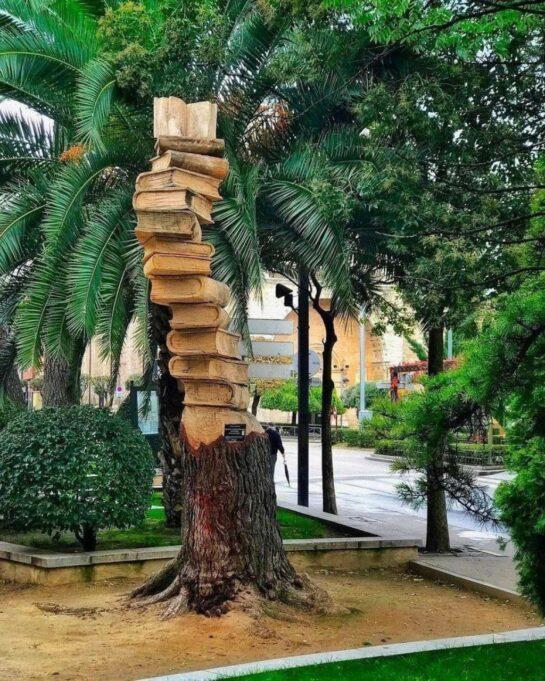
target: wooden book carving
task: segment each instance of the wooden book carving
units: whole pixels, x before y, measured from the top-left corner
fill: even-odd
[[[245,435],[264,432],[256,419],[246,411],[250,398],[247,386],[248,366],[239,356],[240,336],[228,331],[229,318],[225,308],[229,301],[229,287],[210,278],[213,247],[202,242],[201,224],[212,224],[212,203],[221,199],[219,185],[228,173],[228,162],[222,158],[225,142],[216,138],[217,106],[210,102],[186,103],[174,96],[154,100],[154,131],[158,156],[153,159],[151,172],[142,173],[137,179],[133,205],[137,215],[136,235],[144,249],[144,272],[151,282],[151,300],[171,308],[171,329],[166,342],[172,355],[169,365],[170,372],[178,381],[184,400],[182,423],[187,444],[194,448],[211,443],[238,429]]]

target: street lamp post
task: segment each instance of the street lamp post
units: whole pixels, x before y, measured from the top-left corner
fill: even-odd
[[[298,436],[298,504],[308,507],[309,503],[309,366],[309,296],[308,289],[309,283],[307,271],[302,267],[299,272],[298,291],[299,296],[298,307],[298,409],[299,413]]]
[[[302,267],[299,272],[298,289],[298,309],[294,308],[292,290],[281,283],[276,285],[276,298],[284,298],[284,304],[298,313],[298,354],[297,371],[298,409],[298,505],[309,506],[309,377],[309,281],[307,271]]]

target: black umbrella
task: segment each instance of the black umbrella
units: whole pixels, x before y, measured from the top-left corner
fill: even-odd
[[[285,475],[289,486],[291,487],[289,472],[285,456],[285,454],[283,454],[284,466]]]

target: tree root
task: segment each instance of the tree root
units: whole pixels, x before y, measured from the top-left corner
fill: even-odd
[[[171,561],[160,572],[149,579],[130,594],[128,606],[132,608],[143,608],[162,603],[167,604],[161,618],[166,619],[192,611],[211,617],[218,617],[235,608],[240,608],[246,611],[263,612],[268,603],[276,602],[296,609],[319,614],[338,614],[343,610],[334,604],[328,593],[313,583],[306,575],[284,580],[273,588],[262,590],[250,584],[238,583],[231,596],[222,602],[208,602],[195,596],[191,599],[191,589],[184,581],[179,562]]]
[[[144,582],[142,585],[132,591],[129,595],[129,600],[143,599],[147,597],[154,596],[164,591],[177,579],[179,570],[179,565],[177,560],[172,560],[167,564],[157,573]]]

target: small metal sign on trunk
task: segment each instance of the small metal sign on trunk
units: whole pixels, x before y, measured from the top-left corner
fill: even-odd
[[[246,433],[246,424],[225,424],[224,429],[224,437],[226,441],[231,442],[236,441],[240,441],[244,440]]]

